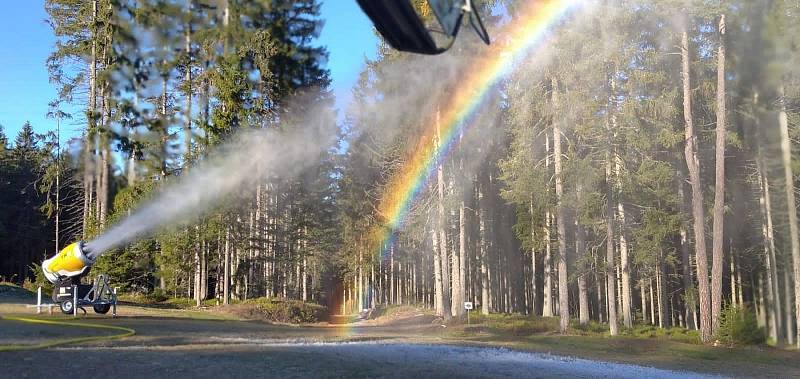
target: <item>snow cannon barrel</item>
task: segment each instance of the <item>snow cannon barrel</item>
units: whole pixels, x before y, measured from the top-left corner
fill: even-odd
[[[87,250],[84,241],[78,241],[67,246],[54,256],[42,262],[42,267],[45,277],[52,283],[56,283],[61,279],[79,276],[86,273],[94,263],[94,258],[89,250]]]

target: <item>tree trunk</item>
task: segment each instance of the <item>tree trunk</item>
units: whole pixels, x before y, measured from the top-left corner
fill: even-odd
[[[735,261],[736,261],[733,249],[733,241],[730,241],[731,250],[730,251],[730,282],[731,298],[730,305],[738,305],[738,298],[736,280],[736,275],[737,271]]]
[[[544,215],[546,216],[545,235],[546,244],[545,251],[545,255],[543,259],[544,280],[542,317],[551,317],[554,315],[553,308],[553,285],[552,280],[553,276],[552,269],[552,240],[550,231],[552,223],[552,215],[549,211]]]
[[[363,284],[364,280],[363,269],[363,250],[359,245],[358,271],[358,287],[357,291],[358,301],[357,300],[359,313],[364,307],[364,289]],[[303,296],[303,301],[305,302],[307,297],[306,288],[306,282],[304,277],[303,280],[302,288]],[[306,259],[304,256],[303,261],[303,272],[305,272]]]
[[[231,245],[230,241],[231,235],[230,230],[230,226],[226,227],[225,241],[224,256],[223,285],[223,304],[228,305],[230,302],[230,298],[231,256]]]
[[[632,327],[632,300],[630,280],[630,274],[627,238],[626,235],[627,226],[626,221],[626,212],[622,202],[618,197],[617,206],[617,214],[619,226],[620,274],[621,278],[621,289],[620,293],[621,301],[621,308],[623,319],[623,324],[628,328]],[[621,158],[616,153],[615,163],[615,167],[618,189],[617,194],[621,193],[622,180],[621,177]],[[616,117],[612,116],[612,126],[614,126]],[[616,82],[612,78],[612,83]]]
[[[376,293],[376,286],[377,286],[375,274],[375,267],[374,262],[370,264],[370,287],[369,285],[370,295],[368,305],[370,309],[374,309],[376,305],[375,303]]]
[[[192,52],[191,48],[192,44],[191,31],[191,20],[185,27],[185,37],[186,66],[185,81],[186,85],[184,123],[184,170],[188,170],[189,161],[191,160],[192,138],[192,118],[191,114],[192,96]],[[189,1],[189,7],[190,17],[191,19],[192,5],[192,1]]]
[[[762,235],[765,255],[766,290],[761,293],[765,310],[765,320],[770,337],[775,341],[779,343],[783,341],[783,323],[781,309],[782,309],[779,289],[774,231],[772,220],[772,211],[769,178],[759,142],[756,152],[756,161],[758,174],[760,195],[759,201],[761,213]],[[756,132],[759,140],[761,137],[758,120],[756,117]],[[758,103],[757,96],[754,96],[754,104]],[[759,288],[764,289],[761,283]],[[764,280],[759,277],[760,282]]]
[[[655,326],[656,322],[656,304],[654,299],[655,297],[652,280],[653,279],[649,279],[648,282],[649,293],[650,299],[650,324]]]
[[[419,303],[418,297],[417,284],[417,266],[416,261],[417,260],[413,261],[411,265],[412,269],[411,290],[411,296],[410,302],[415,305]]]
[[[700,309],[700,320],[701,340],[706,343],[710,342],[712,337],[710,299],[704,221],[705,223],[703,196],[699,168],[692,116],[689,50],[688,31],[682,31],[681,45],[682,76],[683,86],[683,101],[685,128],[685,144],[684,153],[689,175],[689,179],[692,190],[692,207],[697,269],[698,293]]]
[[[458,267],[458,275],[454,275],[454,282],[453,286],[454,290],[453,300],[454,304],[455,315],[459,317],[463,316],[464,311],[463,304],[465,300],[465,290],[464,292],[466,275],[465,271],[466,267],[466,245],[467,241],[466,220],[466,209],[464,201],[462,197],[459,208],[459,238],[458,265],[454,259],[453,268]]]
[[[606,123],[608,144],[605,155],[605,167],[606,181],[605,185],[606,207],[605,213],[606,235],[606,257],[605,261],[606,281],[606,296],[607,310],[610,332],[613,337],[618,334],[616,298],[616,289],[615,266],[614,257],[615,253],[614,248],[614,194],[612,174],[613,156],[612,158],[613,142],[612,132],[609,121],[607,118]]]
[[[97,94],[96,90],[97,84],[97,32],[96,28],[98,11],[98,0],[92,0],[91,39],[91,53],[89,65],[89,96],[86,113],[88,122],[86,136],[86,149],[84,159],[84,174],[83,178],[84,194],[83,227],[83,235],[86,236],[90,232],[88,221],[93,217],[92,206],[92,185],[93,179],[92,172],[97,169],[94,163],[94,140],[96,132],[96,104]]]
[[[194,249],[194,264],[195,268],[194,273],[194,294],[196,305],[196,307],[200,307],[201,303],[200,291],[201,283],[201,271],[202,269],[200,256],[201,252],[201,246],[197,246],[197,242],[195,242]]]
[[[480,271],[481,299],[481,313],[487,316],[490,312],[489,306],[490,302],[489,297],[490,296],[488,271],[487,262],[488,258],[487,247],[486,224],[486,217],[483,190],[483,184],[478,182],[478,200],[479,236]]]
[[[530,305],[531,313],[535,315],[537,312],[538,289],[537,284],[537,264],[536,253],[535,248],[531,247],[531,271],[530,280],[531,284],[530,297]],[[529,209],[531,220],[531,241],[535,241],[536,235],[533,221],[534,215],[534,202],[532,197],[530,201],[530,211]]]
[[[446,222],[444,204],[445,188],[443,163],[441,162],[441,133],[440,112],[437,106],[436,119],[436,156],[440,157],[440,161],[437,168],[437,187],[438,201],[437,208],[438,212],[437,223],[439,242],[439,247],[442,289],[442,304],[443,316],[446,321],[451,318],[450,279],[450,264],[447,256],[448,254],[447,241],[445,228]]]
[[[109,136],[111,132],[111,113],[108,90],[108,83],[103,88],[102,98],[101,129],[98,133],[99,137],[100,159],[98,176],[97,199],[97,204],[98,220],[101,230],[105,228],[106,218],[108,211],[109,189],[109,168],[110,162],[109,143]],[[105,50],[104,48],[103,59],[105,62]]]
[[[667,298],[669,291],[665,265],[666,265],[663,248],[659,250],[658,271],[658,283],[659,323],[660,327],[667,328],[671,326],[671,313],[668,305],[669,303]]]
[[[787,258],[784,267],[785,267],[783,275],[784,290],[785,318],[785,333],[787,337],[787,343],[791,345],[795,344],[795,335],[793,326],[792,289],[791,281],[792,283],[791,271],[788,267],[792,265]]]
[[[390,246],[389,273],[389,297],[388,302],[391,304],[396,304],[395,276],[394,251],[394,245]],[[441,250],[441,245],[437,243],[438,249]],[[441,265],[441,258],[440,263]]]
[[[435,298],[434,303],[436,315],[442,317],[444,316],[443,301],[443,293],[442,276],[441,263],[439,251],[438,234],[436,228],[432,226],[431,231],[431,237],[434,259],[434,279],[435,283],[434,292]]]
[[[657,312],[658,320],[658,325],[661,329],[665,327],[664,322],[665,321],[664,314],[663,294],[662,281],[663,279],[662,274],[662,270],[660,260],[660,251],[659,254],[659,261],[657,265],[656,272],[656,298],[658,310]]]
[[[105,228],[106,224],[106,219],[108,211],[109,189],[109,170],[110,160],[109,145],[110,123],[110,106],[107,100],[107,91],[104,91],[103,102],[102,131],[100,141],[100,174],[97,197],[98,201],[98,219],[101,230]]]
[[[609,144],[609,149],[613,149],[614,171],[616,182],[615,189],[613,193],[617,196],[616,200],[617,206],[617,216],[619,219],[619,241],[620,263],[616,268],[617,274],[617,307],[622,312],[623,324],[627,327],[632,327],[630,283],[630,273],[627,240],[626,233],[625,210],[621,199],[622,187],[622,161],[617,149],[613,143],[614,134],[618,128],[617,120],[616,79],[616,65],[613,65],[614,69],[609,79],[610,91],[610,95],[608,101],[609,112],[608,113],[608,122],[610,122],[610,128],[608,132]]]
[[[689,248],[688,233],[686,229],[684,217],[681,217],[680,226],[681,262],[683,274],[682,277],[683,281],[684,301],[684,314],[687,329],[697,329],[693,317],[696,307],[696,294],[694,286]],[[685,176],[681,169],[677,171],[678,183],[678,191],[679,211],[681,215],[687,214],[684,186],[685,188]]]
[[[201,295],[201,299],[204,300],[208,298],[208,254],[210,246],[209,242],[204,241],[203,248],[201,252],[201,275],[200,280],[202,284],[200,291]]]
[[[92,189],[92,182],[93,178],[91,174],[93,165],[92,162],[92,155],[93,153],[90,142],[91,138],[88,130],[85,136],[86,140],[83,152],[83,162],[84,166],[83,171],[83,198],[82,225],[82,235],[84,238],[88,237],[89,229],[89,223],[92,213],[92,201],[91,197]]]
[[[605,277],[606,277],[605,273],[596,272],[595,275],[596,292],[597,300],[597,318],[599,322],[604,322],[606,313],[603,305],[605,304],[603,296],[604,292],[603,289],[603,285],[606,281]]]
[[[757,273],[757,288],[756,297],[757,307],[756,309],[758,326],[763,327],[767,324],[766,318],[767,314],[764,296],[764,287],[762,275],[761,273]],[[774,330],[770,331],[771,334]],[[774,340],[777,341],[777,339]]]
[[[790,335],[789,341],[796,340],[800,348],[800,278],[800,245],[798,238],[798,229],[797,210],[794,192],[794,181],[792,173],[791,150],[791,143],[788,130],[788,120],[785,101],[785,92],[782,86],[779,90],[781,100],[781,108],[778,117],[778,122],[780,131],[782,159],[789,219],[789,223],[791,254],[793,265],[795,301],[795,310],[794,321],[796,327]],[[791,326],[790,318],[787,318],[786,324]]]
[[[552,219],[551,211],[547,210],[545,216],[545,231],[544,229],[546,247],[545,248],[545,255],[543,261],[544,278],[543,283],[543,302],[542,317],[551,317],[554,315],[552,302],[553,298],[552,292],[553,288],[552,281],[552,239],[551,235]],[[546,156],[545,163],[548,174],[551,160],[550,151],[550,140],[549,135],[546,135],[545,140],[545,152]]]
[[[641,305],[642,313],[642,323],[647,323],[647,311],[648,307],[647,306],[646,285],[644,280],[640,280]]]
[[[745,305],[743,291],[743,285],[742,272],[741,261],[738,257],[736,263],[737,268],[736,270],[737,284],[738,304],[740,308],[744,308]]]
[[[720,38],[717,55],[716,131],[715,164],[715,190],[713,214],[712,268],[711,283],[712,323],[712,333],[717,333],[719,329],[720,316],[722,304],[722,292],[723,288],[722,278],[724,261],[723,242],[725,182],[725,130],[726,126],[725,89],[725,46],[724,42],[725,30],[725,15],[721,14],[718,29]]]
[[[557,230],[558,246],[558,288],[559,302],[560,332],[566,334],[569,324],[569,294],[567,270],[566,229],[565,214],[563,202],[563,189],[561,139],[561,135],[560,122],[556,120],[553,124],[554,146],[554,159],[555,181]],[[553,106],[556,111],[559,107],[558,90],[558,83],[556,79],[552,77],[552,96]]]
[[[579,216],[579,210],[575,222],[575,252],[579,267],[577,282],[578,286],[579,308],[579,321],[581,325],[586,325],[589,321],[589,304],[587,283],[586,278],[587,274],[585,244],[585,232]],[[576,190],[577,203],[580,207],[581,201],[581,188],[579,184]]]
[[[613,216],[614,212],[610,179],[611,171],[609,162],[606,170],[607,178],[606,221],[606,283],[606,288],[607,310],[610,330],[610,334],[614,336],[618,334],[616,303],[616,279],[614,270],[615,264],[614,260],[615,250],[614,252]],[[610,158],[610,154],[607,154],[607,158]]]

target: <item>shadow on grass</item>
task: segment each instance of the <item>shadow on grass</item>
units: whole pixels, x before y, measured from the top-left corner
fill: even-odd
[[[0,283],[0,304],[7,304],[28,303],[35,304],[36,298],[36,293],[11,283]],[[49,299],[49,295],[42,300],[46,301]]]

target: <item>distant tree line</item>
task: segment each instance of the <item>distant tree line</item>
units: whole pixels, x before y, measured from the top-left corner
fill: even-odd
[[[0,249],[3,253],[3,257],[0,261],[0,279],[8,281],[19,282],[31,276],[31,263],[39,261],[55,251],[55,196],[57,189],[61,198],[68,201],[76,195],[69,180],[65,180],[57,186],[56,175],[60,162],[62,166],[68,161],[57,154],[58,143],[55,132],[39,135],[35,133],[31,124],[26,122],[11,142],[0,125],[0,198]],[[78,216],[79,209],[65,207],[58,210],[62,219],[69,219]],[[63,172],[69,172],[69,167],[63,167]]]

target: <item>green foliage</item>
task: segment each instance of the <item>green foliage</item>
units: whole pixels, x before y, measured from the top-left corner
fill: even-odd
[[[494,313],[487,315],[483,315],[475,312],[470,316],[472,324],[483,324],[493,333],[517,336],[524,336],[543,333],[550,333],[558,331],[558,317],[548,317],[530,316],[518,314],[500,314]]]
[[[33,291],[36,291],[37,288],[41,286],[44,294],[48,294],[52,293],[53,288],[53,284],[44,276],[44,273],[40,264],[32,263],[29,268],[32,273],[34,273],[34,278],[32,281],[26,280],[24,284],[26,289]]]
[[[38,184],[54,162],[55,158],[45,137],[34,133],[32,124],[26,122],[21,128],[12,145],[8,145],[8,140],[0,126],[0,184],[0,236],[0,249],[3,253],[3,259],[0,259],[0,279],[20,283],[33,277],[35,272],[30,270],[31,263],[38,263],[55,252],[53,220],[47,217],[45,204],[50,193],[42,193]]]
[[[570,331],[577,334],[584,335],[602,335],[608,332],[608,326],[609,325],[592,320],[586,324],[582,325],[574,320],[571,321],[570,327]]]
[[[766,343],[766,335],[764,329],[759,327],[755,313],[747,307],[740,307],[736,305],[728,305],[723,310],[720,316],[720,323],[719,330],[716,337],[723,343],[729,345],[756,345]]]
[[[151,287],[154,280],[153,273],[153,256],[157,250],[155,246],[155,241],[151,240],[142,240],[119,250],[110,252],[101,256],[96,262],[92,269],[93,274],[104,273],[108,275],[111,285],[120,287],[125,291],[148,292]]]
[[[294,300],[289,300],[261,297],[262,298],[250,299],[239,304],[231,306],[231,311],[241,317],[257,319],[274,322],[299,324],[300,323],[311,323],[323,320],[327,313],[327,308],[321,305]]]
[[[162,302],[168,300],[169,298],[168,294],[163,290],[159,288],[155,288],[152,292],[145,294],[145,299],[151,302]]]
[[[701,342],[697,331],[684,328],[675,327],[671,328],[662,328],[652,325],[636,325],[632,328],[626,328],[621,331],[622,336],[623,335],[631,336],[639,338],[660,338],[678,341],[686,343],[697,344]]]

